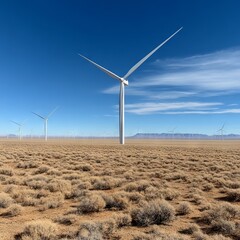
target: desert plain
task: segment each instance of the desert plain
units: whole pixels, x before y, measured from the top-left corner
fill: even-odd
[[[119,145],[116,139],[81,139],[69,140],[51,139],[47,142],[35,139],[18,141],[1,139],[0,144],[0,240],[94,240],[107,239],[140,240],[178,240],[182,239],[211,240],[240,239],[240,141],[168,140],[128,140],[124,146]]]

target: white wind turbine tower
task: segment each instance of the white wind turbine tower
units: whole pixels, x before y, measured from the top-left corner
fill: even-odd
[[[11,122],[15,124],[19,127],[18,130],[19,135],[18,138],[20,141],[22,138],[22,128],[23,124],[16,122],[11,120]]]
[[[40,118],[44,120],[44,129],[45,141],[47,141],[48,137],[48,120],[51,115],[59,108],[57,107],[52,111],[45,117],[38,114],[34,112],[31,112]]]
[[[127,72],[125,76],[121,77],[103,67],[89,59],[84,56],[80,54],[79,55],[88,61],[93,64],[98,68],[107,74],[111,77],[116,79],[120,81],[120,85],[119,104],[119,136],[120,144],[124,144],[125,137],[124,136],[124,89],[125,85],[128,86],[128,82],[127,78],[141,65],[154,53],[167,42],[182,29],[182,27],[179,29],[173,34],[163,42],[159,45],[143,58],[138,62]]]
[[[168,133],[171,133],[172,134],[171,138],[173,139],[174,137],[175,131],[177,127],[174,127],[174,128],[168,131]]]
[[[217,132],[220,132],[221,134],[221,140],[223,140],[223,134],[225,130],[224,131],[225,124],[225,122],[222,126]]]

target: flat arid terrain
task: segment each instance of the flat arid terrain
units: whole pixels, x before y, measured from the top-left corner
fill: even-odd
[[[126,145],[122,146],[118,144],[117,140],[51,140],[46,143],[38,140],[27,141],[7,140],[0,140],[0,240],[81,240],[119,239],[128,240],[178,240],[182,239],[209,240],[240,239],[240,141],[219,141],[127,140]]]

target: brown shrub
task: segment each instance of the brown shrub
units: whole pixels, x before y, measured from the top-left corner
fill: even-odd
[[[57,225],[52,222],[49,220],[38,220],[34,221],[27,223],[22,234],[24,236],[28,236],[33,240],[50,240],[55,239],[56,235],[58,231]]]
[[[127,198],[122,196],[118,194],[110,195],[105,194],[101,194],[106,204],[105,208],[113,209],[111,208],[113,208],[121,210],[126,209],[128,206],[128,200]]]
[[[6,208],[12,204],[13,200],[9,195],[3,192],[1,193],[0,194],[0,208]]]
[[[66,194],[65,193],[65,198],[68,199],[72,199],[86,196],[88,195],[90,191],[86,190],[83,189],[83,190],[77,188],[73,188],[71,192]]]
[[[202,190],[206,192],[208,192],[214,188],[214,185],[211,183],[207,183],[203,185]]]
[[[86,164],[82,165],[78,165],[74,167],[74,171],[75,170],[90,171],[93,170],[93,167],[89,164]]]
[[[38,166],[39,165],[35,162],[31,161],[24,161],[26,162],[21,162],[17,164],[17,168],[22,168],[26,169],[31,168],[37,168]]]
[[[212,222],[211,225],[211,230],[218,233],[222,233],[228,235],[230,235],[234,234],[235,230],[235,223],[230,221],[227,221],[222,219],[218,219],[218,220]]]
[[[20,205],[16,204],[12,204],[11,206],[7,208],[6,212],[3,213],[3,215],[12,217],[17,216],[21,214],[23,210],[23,207]]]
[[[52,196],[45,198],[41,199],[40,204],[44,205],[40,207],[40,210],[43,211],[48,209],[52,209],[57,208],[62,205],[63,205],[64,201],[64,197],[62,193],[58,192],[60,193],[56,193]]]
[[[209,240],[209,239],[208,235],[205,234],[201,232],[194,232],[193,235],[193,239],[196,240]]]
[[[47,189],[52,192],[56,192],[59,191],[65,194],[71,192],[72,188],[71,183],[69,181],[65,180],[55,179],[57,180],[54,180],[46,186],[46,190]]]
[[[23,184],[23,181],[18,177],[13,176],[8,178],[7,178],[5,182],[5,184],[8,184],[21,185]]]
[[[87,196],[80,199],[80,203],[77,209],[79,213],[85,213],[98,212],[103,209],[105,208],[106,204],[104,200],[101,196],[96,194],[92,194],[92,195]]]
[[[236,202],[240,202],[240,189],[235,189],[233,190],[229,190],[226,192],[227,196],[227,199],[230,201]]]
[[[34,174],[39,174],[46,173],[50,168],[50,167],[46,165],[42,165],[39,167],[38,168],[35,172]]]
[[[26,206],[36,206],[38,204],[38,200],[34,197],[36,197],[36,195],[35,191],[28,189],[24,190],[14,190],[11,194],[12,198],[14,198],[17,203],[21,203],[21,205]]]
[[[116,229],[117,225],[116,226],[116,222],[114,218],[112,218],[102,221],[98,222],[100,231],[103,237],[103,239],[109,239],[113,233]]]
[[[148,203],[146,202],[142,203],[140,207],[133,209],[131,212],[132,221],[133,225],[142,226],[148,226],[154,224],[160,224],[169,222],[173,220],[175,216],[175,211],[173,207],[167,202],[163,200],[156,200]]]
[[[193,194],[192,196],[193,202],[197,205],[199,205],[206,202],[206,199],[200,195],[198,194]]]
[[[66,180],[73,180],[80,179],[80,175],[75,173],[71,173],[73,174],[69,174],[65,176],[62,177]]]
[[[13,169],[12,168],[8,168],[4,167],[6,168],[0,168],[0,174],[10,176],[14,175],[13,174]]]
[[[180,231],[181,233],[188,234],[192,234],[197,232],[201,232],[200,227],[196,224],[191,224],[190,226]]]
[[[10,194],[10,197],[12,193],[18,189],[18,187],[12,184],[10,185],[8,185],[4,187],[4,192]]]
[[[152,185],[146,180],[142,180],[138,182],[127,183],[129,184],[125,185],[124,190],[128,192],[138,191],[139,192],[144,191],[149,187]]]
[[[27,178],[24,182],[25,184],[26,185],[33,189],[41,189],[45,186],[49,179],[46,177],[41,175],[37,175],[37,176]]]
[[[190,213],[191,211],[191,204],[190,206],[189,202],[183,202],[178,205],[177,210],[176,210],[179,215],[185,215]]]
[[[148,200],[152,200],[157,198],[162,197],[161,192],[160,193],[159,188],[151,186],[149,187],[147,187],[144,192],[145,199]]]
[[[71,225],[75,223],[76,223],[77,219],[75,215],[71,214],[69,215],[60,216],[56,218],[55,219],[54,221],[59,223],[62,224],[67,225]]]
[[[169,188],[161,191],[160,192],[161,194],[164,199],[167,200],[171,201],[178,198],[179,194],[179,192],[175,190]]]
[[[93,189],[98,190],[106,190],[113,189],[113,188],[118,186],[119,185],[119,181],[118,180],[113,178],[114,177],[104,177],[102,178],[94,178],[92,182],[93,188]]]
[[[120,227],[126,226],[130,226],[132,221],[132,219],[130,215],[131,214],[124,213],[126,214],[122,213],[121,213],[114,215],[114,218],[116,222],[117,227],[122,228]]]
[[[205,212],[205,213],[202,218],[202,221],[207,222],[205,223],[210,224],[214,221],[223,220],[228,220],[226,221],[232,220],[238,216],[239,216],[240,213],[239,208],[229,203],[223,203],[218,206],[216,206]]]
[[[87,221],[80,224],[79,229],[77,235],[79,239],[84,240],[91,240],[89,239],[96,240],[103,240],[103,237],[101,232],[100,231],[100,227],[99,223],[92,222],[88,221]]]
[[[233,240],[231,238],[223,236],[222,234],[217,234],[209,236],[208,240]]]
[[[63,173],[58,170],[54,169],[50,168],[52,169],[49,169],[46,173],[47,175],[54,176],[61,176],[62,174]]]
[[[137,192],[130,192],[132,193],[128,193],[127,196],[130,202],[131,201],[135,203],[139,203],[142,199],[143,201],[144,196],[141,194]]]

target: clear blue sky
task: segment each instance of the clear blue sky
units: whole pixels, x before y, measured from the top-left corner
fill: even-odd
[[[131,1],[93,0],[85,1],[50,0],[27,0],[2,0],[0,6],[0,134],[16,133],[17,127],[9,121],[25,122],[22,134],[41,134],[43,130],[42,120],[33,115],[31,110],[46,116],[56,105],[61,107],[49,118],[49,135],[118,135],[118,82],[100,71],[77,55],[79,52],[119,75],[122,76],[139,60],[179,28],[183,25],[184,29],[159,50],[128,78],[130,86],[126,88],[126,135],[132,135],[138,132],[166,132],[175,127],[177,132],[189,132],[213,134],[226,122],[226,133],[240,133],[240,108],[239,103],[240,81],[240,1],[236,0],[182,0],[135,0]]]

